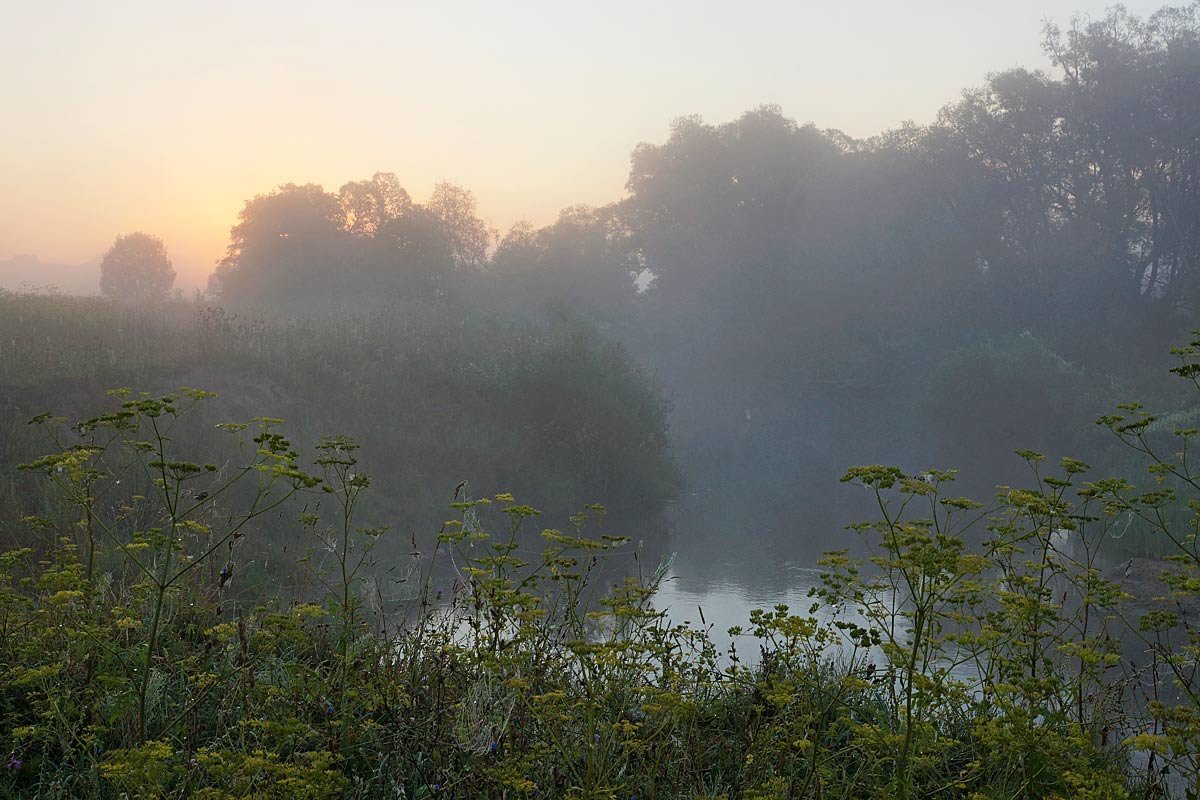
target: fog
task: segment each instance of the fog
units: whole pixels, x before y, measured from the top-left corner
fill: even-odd
[[[1192,326],[1200,283],[1200,189],[1195,132],[1200,124],[1200,51],[1195,7],[1141,18],[1122,11],[1043,32],[1047,70],[1010,69],[966,89],[927,125],[907,124],[863,139],[795,120],[776,106],[757,106],[726,122],[685,116],[671,122],[668,136],[633,148],[623,192],[604,205],[566,207],[551,224],[517,223],[503,232],[484,219],[471,188],[442,182],[420,194],[395,173],[349,176],[335,188],[305,182],[305,175],[246,199],[221,259],[203,287],[188,287],[171,263],[172,242],[124,229],[99,266],[57,267],[24,255],[0,264],[6,286],[30,292],[49,284],[93,299],[14,293],[4,295],[2,401],[16,420],[45,409],[83,411],[101,387],[128,385],[155,392],[187,384],[220,392],[227,410],[287,417],[298,439],[342,432],[360,439],[381,491],[371,510],[377,521],[428,539],[461,480],[481,494],[510,491],[559,515],[595,501],[656,559],[673,552],[679,580],[786,588],[788,565],[811,566],[821,552],[846,541],[844,526],[868,511],[862,491],[838,482],[847,466],[864,462],[959,470],[959,491],[986,499],[1000,486],[1024,480],[1019,447],[1119,467],[1123,455],[1090,425],[1095,416],[1131,396],[1183,404],[1165,377],[1169,350]],[[0,452],[29,455],[35,444],[15,423],[5,431]],[[9,522],[30,508],[22,481],[6,477]],[[1153,550],[1133,535],[1122,546],[1140,554]]]
[[[461,22],[430,6],[332,18],[313,7],[122,9],[62,16],[24,6],[0,67],[23,65],[30,81],[0,89],[17,120],[0,133],[0,796],[187,796],[200,785],[223,796],[293,796],[301,774],[313,797],[685,797],[768,797],[874,796],[1019,797],[1164,797],[1200,791],[1200,657],[1190,620],[1200,605],[1200,478],[1194,466],[1200,407],[1200,6],[1074,7],[752,4],[736,16],[716,3],[641,6],[620,1],[573,15],[556,4],[476,8]]]

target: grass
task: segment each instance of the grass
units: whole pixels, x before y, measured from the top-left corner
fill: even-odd
[[[351,319],[256,321],[185,302],[134,308],[97,298],[0,293],[0,457],[0,495],[16,502],[0,506],[0,530],[21,514],[39,511],[40,489],[11,468],[39,454],[45,440],[23,423],[47,409],[71,416],[86,416],[104,390],[129,385],[161,394],[181,386],[201,386],[219,392],[225,415],[248,418],[267,409],[288,419],[287,432],[313,457],[312,444],[335,433],[372,443],[364,458],[379,484],[358,513],[374,523],[406,520],[402,538],[436,529],[452,488],[468,477],[478,492],[514,491],[563,516],[597,498],[633,517],[652,520],[678,492],[679,478],[668,444],[665,402],[651,380],[623,352],[583,326],[507,324],[435,306],[398,306],[388,312]],[[195,455],[213,450],[204,425],[197,425],[194,438],[182,444]]]

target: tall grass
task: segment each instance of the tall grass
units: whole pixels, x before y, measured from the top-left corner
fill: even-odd
[[[621,350],[582,325],[507,324],[442,308],[400,304],[386,312],[361,317],[259,321],[186,302],[130,307],[98,298],[0,293],[0,453],[10,454],[0,471],[0,494],[22,502],[0,508],[0,527],[33,508],[40,491],[10,467],[37,454],[41,441],[23,422],[47,409],[81,418],[92,411],[96,397],[108,388],[131,385],[161,394],[184,384],[219,391],[227,414],[247,418],[268,408],[288,419],[287,430],[308,459],[316,455],[312,445],[335,433],[373,443],[363,457],[378,483],[358,513],[375,524],[400,518],[422,533],[436,528],[449,487],[468,477],[482,490],[517,492],[562,515],[597,498],[640,518],[655,518],[679,489],[679,476],[668,445],[665,403],[652,381]],[[204,425],[186,443],[191,454],[217,459]]]

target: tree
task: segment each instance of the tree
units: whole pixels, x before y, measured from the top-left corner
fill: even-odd
[[[426,295],[446,290],[447,279],[454,271],[456,265],[454,245],[450,232],[440,218],[426,206],[416,204],[403,216],[395,219],[382,226],[374,241],[379,247],[366,262],[366,283],[375,292]]]
[[[515,224],[497,246],[489,268],[497,279],[490,288],[491,293],[508,290],[515,300],[528,309],[569,308],[580,317],[611,322],[626,316],[631,310],[637,292],[631,275],[644,268],[628,241],[628,228],[620,217],[617,204],[599,208],[577,205],[563,209],[556,223],[538,230],[525,222]]]
[[[357,236],[374,236],[382,226],[399,218],[411,211],[413,205],[409,194],[400,184],[394,173],[376,172],[371,179],[348,182],[339,189],[339,197],[345,217],[346,230]]]
[[[344,289],[347,275],[350,271],[344,211],[338,197],[313,184],[285,184],[273,193],[258,196],[248,201],[239,216],[239,223],[232,230],[227,253],[210,279],[210,289],[224,301],[249,305],[271,302],[292,306],[322,306]]]
[[[128,302],[147,302],[160,301],[166,298],[174,284],[176,273],[169,258],[163,241],[157,237],[141,232],[118,236],[101,261],[100,290],[105,297]]]
[[[1074,346],[1082,355],[1096,344],[1086,323],[1099,317],[1118,341],[1192,314],[1200,294],[1200,167],[1197,155],[1200,128],[1200,5],[1160,11],[1144,22],[1117,6],[1102,20],[1076,21],[1066,33],[1051,25],[1046,27],[1044,47],[1056,66],[1056,74],[1012,70],[993,75],[985,85],[943,111],[934,134],[943,139],[943,153],[960,166],[953,170],[939,164],[938,173],[963,175],[947,192],[950,202],[963,209],[962,196],[987,198],[983,206],[970,202],[972,225],[991,234],[980,238],[979,251],[1019,305],[1070,330],[1086,331]]]
[[[426,206],[441,222],[449,239],[455,267],[477,269],[486,263],[494,233],[477,214],[476,200],[469,190],[444,182],[436,186]]]

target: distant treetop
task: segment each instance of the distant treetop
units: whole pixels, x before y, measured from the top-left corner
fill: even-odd
[[[160,238],[141,232],[118,236],[101,261],[100,289],[104,296],[123,302],[140,303],[165,300],[174,285],[176,274],[163,242]]]

